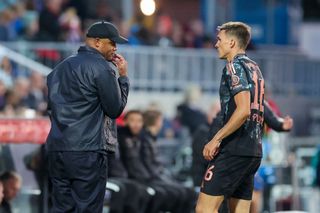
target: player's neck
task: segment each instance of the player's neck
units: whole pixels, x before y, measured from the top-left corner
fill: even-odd
[[[234,59],[236,55],[243,54],[245,54],[245,50],[240,49],[236,49],[236,50],[230,52],[230,53],[227,58],[228,63],[229,62],[233,61],[233,59]]]

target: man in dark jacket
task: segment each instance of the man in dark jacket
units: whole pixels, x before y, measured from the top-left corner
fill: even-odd
[[[176,212],[181,212],[186,213],[192,211],[194,207],[196,195],[192,188],[190,189],[177,182],[165,169],[161,162],[158,160],[159,156],[157,150],[156,143],[158,134],[162,127],[163,122],[163,118],[161,112],[154,110],[149,110],[144,113],[144,129],[142,133],[142,137],[141,158],[144,165],[147,170],[150,174],[155,183],[168,187],[174,190],[174,192],[178,194],[178,202],[180,205]]]
[[[125,107],[129,90],[129,80],[127,76],[127,62],[122,56],[116,53],[116,43],[124,43],[128,41],[120,36],[116,27],[110,23],[102,21],[91,25],[86,35],[85,46],[80,47],[77,54],[69,57],[55,67],[47,78],[48,92],[48,108],[51,120],[51,128],[46,145],[48,153],[49,174],[52,185],[52,212],[102,212],[107,175],[107,150],[114,150],[115,142],[108,145],[109,139],[104,136],[104,122],[107,116],[109,122],[107,126],[110,134],[116,134],[113,120],[120,115]],[[117,68],[120,76],[118,79],[115,72],[109,62],[112,62]]]
[[[136,213],[140,213],[144,212],[153,194],[148,192],[151,190],[146,186],[134,180],[128,179],[128,174],[120,158],[120,153],[118,148],[116,148],[115,152],[108,152],[108,183],[112,183],[119,187],[119,190],[115,191],[113,190],[111,194],[110,208],[109,213],[120,213],[125,212]],[[108,128],[108,120],[106,120],[105,125],[106,130],[105,133],[106,137],[114,138],[112,139],[117,142],[117,135],[108,134],[108,132],[112,132]],[[131,196],[134,194],[136,196]]]
[[[168,211],[172,212],[177,213],[181,207],[181,198],[179,193],[177,189],[166,183],[162,181],[157,180],[152,174],[145,166],[142,159],[141,152],[142,144],[141,137],[141,132],[143,125],[143,117],[141,111],[132,110],[127,113],[125,117],[125,126],[118,129],[120,152],[121,159],[128,173],[128,177],[146,186],[150,187],[155,190],[155,194],[152,198],[145,212],[152,213],[156,213],[160,211]]]

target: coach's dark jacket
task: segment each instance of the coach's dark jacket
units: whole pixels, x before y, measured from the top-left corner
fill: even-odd
[[[105,117],[107,117],[107,129],[115,136],[115,123],[111,120],[118,117],[122,112],[126,105],[129,89],[129,81],[127,77],[121,77],[117,78],[115,72],[110,66],[101,53],[93,48],[86,46],[82,46],[75,55],[69,57],[55,67],[53,71],[47,76],[48,94],[48,110],[50,115],[52,126],[47,141],[47,151],[94,151],[114,149],[114,142],[108,147],[108,138],[105,137],[104,127]]]

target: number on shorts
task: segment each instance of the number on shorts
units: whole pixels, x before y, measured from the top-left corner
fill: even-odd
[[[207,170],[205,174],[205,178],[204,176],[205,181],[210,181],[212,179],[213,175],[213,171],[212,171],[214,167],[214,165],[210,166]]]

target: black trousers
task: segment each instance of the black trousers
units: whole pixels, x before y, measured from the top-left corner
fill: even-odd
[[[147,187],[135,181],[129,179],[123,178],[111,178],[107,181],[115,184],[121,189],[117,192],[112,192],[110,206],[110,213],[124,213],[128,212],[133,213],[144,213],[152,197],[152,195],[148,194],[147,189]]]
[[[89,151],[87,152],[78,152],[48,152],[49,177],[52,184],[52,206],[50,210],[51,213],[65,213],[69,212],[76,213],[101,213],[103,208],[103,203],[105,194],[107,175],[107,156],[102,153]]]
[[[157,181],[155,181],[151,182],[157,186],[163,187],[162,188],[166,194],[165,199],[166,197],[165,205],[165,209],[160,209],[162,210],[169,211],[173,213],[187,213],[192,212],[195,206],[196,196],[195,190],[185,187],[181,184],[173,182]]]

